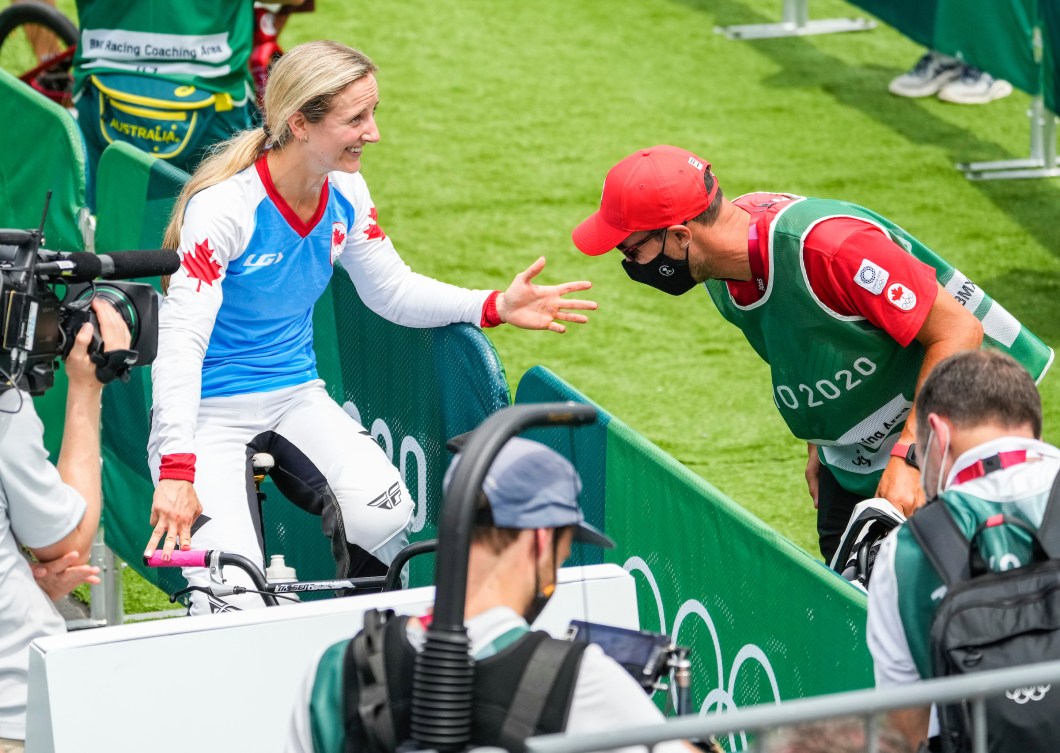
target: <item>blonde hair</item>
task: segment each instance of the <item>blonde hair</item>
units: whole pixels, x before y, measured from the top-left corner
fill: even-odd
[[[174,206],[163,240],[164,248],[177,248],[188,202],[199,191],[219,183],[254,164],[267,149],[282,150],[294,137],[287,119],[300,111],[309,122],[317,123],[330,111],[333,98],[352,83],[376,71],[376,66],[365,54],[338,42],[322,40],[302,44],[285,53],[276,63],[270,72],[264,96],[264,126],[237,133],[230,139],[214,146],[185,185]],[[163,286],[168,286],[168,278],[163,278]]]

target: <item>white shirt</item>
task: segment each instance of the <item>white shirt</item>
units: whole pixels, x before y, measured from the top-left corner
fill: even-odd
[[[86,503],[77,491],[62,482],[55,467],[50,463],[43,442],[43,426],[28,394],[8,389],[0,395],[0,558],[0,738],[24,739],[29,645],[35,638],[65,632],[65,623],[52,602],[36,584],[29,565],[20,553],[19,545],[36,548],[52,545],[74,530],[84,515]]]
[[[579,670],[565,732],[571,734],[611,731],[617,729],[663,723],[664,717],[641,687],[617,662],[605,655],[598,645],[590,645],[584,653]],[[496,607],[468,620],[467,624],[472,656],[502,635],[515,628],[527,626],[525,620],[508,607]],[[318,659],[311,666],[295,706],[286,747],[287,753],[313,753],[308,706],[315,678]],[[659,753],[688,753],[682,742],[672,741],[658,744],[654,749]],[[617,749],[620,753],[641,753],[644,749],[640,747]],[[410,632],[410,640],[416,645],[415,636]]]

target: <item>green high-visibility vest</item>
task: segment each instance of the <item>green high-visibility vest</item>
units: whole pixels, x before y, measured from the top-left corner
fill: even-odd
[[[768,231],[769,281],[763,297],[746,307],[735,303],[723,280],[707,280],[706,287],[722,315],[740,329],[757,353],[770,365],[774,402],[794,436],[819,446],[819,456],[844,489],[867,498],[874,496],[878,482],[911,409],[924,351],[916,340],[903,349],[890,335],[861,317],[840,315],[824,306],[814,295],[805,276],[802,257],[805,238],[814,225],[837,216],[861,219],[880,227],[899,247],[935,269],[938,282],[984,324],[984,345],[1010,353],[1039,381],[1052,361],[1053,352],[974,283],[902,228],[868,209],[843,201],[797,197],[775,215]]]

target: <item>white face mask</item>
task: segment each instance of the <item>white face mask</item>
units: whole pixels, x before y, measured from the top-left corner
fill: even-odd
[[[933,499],[941,496],[945,486],[944,474],[945,460],[950,447],[949,435],[948,432],[945,443],[941,448],[940,460],[936,475],[935,493]],[[925,448],[924,467],[922,475],[922,479],[926,481],[930,475],[927,470],[931,457],[931,447],[936,434],[933,428],[929,430]],[[925,488],[925,493],[930,493],[930,490]]]

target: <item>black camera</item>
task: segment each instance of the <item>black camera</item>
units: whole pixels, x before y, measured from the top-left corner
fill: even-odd
[[[116,377],[127,379],[130,366],[151,364],[157,352],[158,296],[151,284],[120,282],[95,282],[97,277],[122,279],[170,274],[179,268],[179,256],[174,251],[132,251],[111,255],[54,252],[40,249],[41,230],[0,230],[0,390],[17,387],[39,396],[52,386],[59,358],[66,358],[83,323],[91,323],[95,330],[88,352],[97,367],[97,375],[103,383]],[[131,331],[130,351],[104,350],[91,304],[96,297],[104,300],[116,309]],[[60,298],[55,286],[65,287]]]
[[[591,623],[579,620],[572,620],[568,628],[567,637],[597,644],[609,656],[614,659],[637,681],[646,692],[653,692],[668,667],[668,661],[672,650],[670,638],[664,634],[623,628],[597,623]]]

